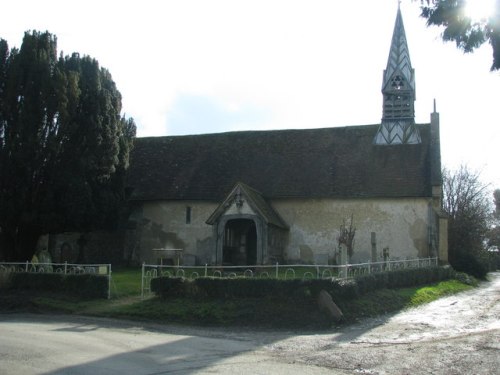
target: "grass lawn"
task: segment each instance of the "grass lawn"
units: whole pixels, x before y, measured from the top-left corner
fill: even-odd
[[[130,296],[137,296],[141,294],[141,273],[142,271],[140,267],[136,267],[134,268],[118,268],[114,269],[112,273],[111,286],[111,299],[120,298]]]

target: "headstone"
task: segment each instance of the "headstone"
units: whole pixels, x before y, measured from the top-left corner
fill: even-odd
[[[347,277],[347,269],[346,265],[348,264],[348,260],[347,247],[345,244],[340,244],[341,266],[344,266],[341,268],[340,277],[345,278]]]
[[[342,312],[334,302],[330,294],[324,290],[321,290],[318,296],[317,301],[319,309],[327,314],[331,318],[336,322],[341,321],[344,317]]]
[[[312,249],[307,245],[302,244],[302,245],[299,246],[300,252],[300,260],[305,263],[309,264],[313,264],[314,262],[314,257]]]
[[[375,232],[371,232],[371,260],[373,263],[377,262],[377,257],[376,240],[376,234]]]
[[[314,257],[314,263],[318,265],[327,265],[328,263],[329,254],[327,253],[321,253],[319,254],[315,254]]]

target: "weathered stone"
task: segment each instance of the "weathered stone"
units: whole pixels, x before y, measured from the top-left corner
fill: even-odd
[[[299,246],[300,252],[300,260],[305,263],[310,264],[314,263],[314,255],[313,251],[308,245],[302,244]]]
[[[331,318],[336,322],[341,321],[344,317],[342,312],[339,308],[334,302],[330,294],[324,290],[321,290],[318,296],[317,301],[320,310],[326,313]]]

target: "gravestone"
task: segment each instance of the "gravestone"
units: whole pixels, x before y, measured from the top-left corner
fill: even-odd
[[[321,290],[318,296],[317,301],[319,309],[325,313],[336,322],[342,321],[343,317],[343,313],[339,308],[334,302],[330,294],[324,290]]]
[[[340,244],[340,251],[341,259],[340,263],[342,267],[340,273],[340,277],[345,278],[347,278],[347,267],[344,267],[348,264],[348,260],[347,247],[345,244]]]

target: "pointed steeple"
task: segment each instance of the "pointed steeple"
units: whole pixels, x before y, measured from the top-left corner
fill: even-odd
[[[417,144],[421,142],[420,135],[415,125],[414,116],[415,86],[415,73],[411,63],[401,11],[398,5],[397,14],[392,39],[386,70],[384,70],[382,87],[383,101],[383,112],[382,121],[374,140],[374,144],[381,145],[408,144]]]

